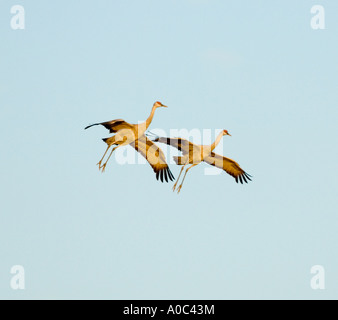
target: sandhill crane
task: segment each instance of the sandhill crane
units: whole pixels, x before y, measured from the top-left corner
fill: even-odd
[[[230,135],[227,130],[223,130],[217,137],[215,141],[210,145],[197,145],[181,138],[172,138],[156,137],[153,141],[167,144],[171,146],[175,147],[183,153],[183,156],[177,156],[173,158],[177,165],[183,165],[179,175],[175,184],[173,187],[173,191],[174,191],[181,175],[184,169],[187,164],[193,164],[188,168],[187,168],[181,183],[176,192],[179,193],[182,187],[185,178],[189,170],[203,161],[226,171],[230,175],[234,177],[237,183],[239,180],[241,184],[247,183],[251,176],[241,169],[239,165],[235,161],[212,152],[219,143],[224,135]]]
[[[112,133],[116,134],[111,137],[103,139],[103,140],[108,146],[102,158],[98,163],[100,169],[104,172],[106,166],[113,152],[118,148],[123,146],[130,145],[146,159],[153,169],[156,174],[156,180],[160,178],[163,183],[163,177],[168,183],[168,178],[172,181],[175,179],[166,162],[165,157],[161,149],[144,135],[145,132],[151,123],[156,109],[160,107],[168,107],[157,101],[153,106],[150,115],[146,121],[140,124],[132,124],[128,123],[122,119],[118,119],[106,122],[92,124],[86,127],[85,129],[98,125],[102,125]],[[113,148],[105,163],[101,166],[103,160],[109,149],[113,145],[118,145]]]

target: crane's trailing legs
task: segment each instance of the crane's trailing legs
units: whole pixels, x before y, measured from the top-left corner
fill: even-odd
[[[101,164],[110,147],[112,146],[110,145],[109,144],[104,154],[101,159],[97,164],[99,167],[99,171],[101,168]]]
[[[167,107],[157,100],[153,105],[150,115],[145,122],[138,124],[131,124],[121,119],[119,119],[93,124],[84,128],[86,129],[97,125],[101,125],[108,129],[110,133],[115,133],[115,135],[111,137],[102,139],[108,146],[102,158],[97,164],[103,173],[107,164],[112,154],[118,147],[130,145],[146,159],[156,174],[156,178],[161,180],[163,183],[163,177],[168,183],[168,177],[172,182],[174,178],[165,160],[165,156],[160,148],[154,147],[154,143],[150,140],[146,138],[144,134],[150,125],[154,116],[156,109],[160,107]],[[111,152],[106,162],[102,166],[102,163],[112,145],[117,145]]]
[[[174,190],[172,191],[175,191],[177,184],[184,169],[187,164],[186,162],[182,167],[179,175],[172,189]]]
[[[195,164],[191,165],[187,170],[186,168],[185,174],[180,185],[177,190],[178,195],[179,194],[181,189],[186,176],[188,171],[195,166],[199,165],[198,164]]]
[[[101,164],[110,147],[114,145],[114,144],[118,144],[120,147],[120,142],[121,144],[124,140],[122,142],[118,141],[116,141],[116,135],[109,138],[106,138],[102,139],[108,146],[102,158],[97,165],[99,165],[99,170],[103,169],[102,170],[103,173],[104,171],[108,161],[110,158],[114,150],[116,150],[117,147],[113,148],[113,149],[110,154],[108,158],[104,164],[102,166]]]
[[[113,152],[119,147],[121,146],[117,146],[113,148],[109,156],[106,161],[100,168],[100,170],[101,168],[103,173],[105,170],[105,166],[106,168],[107,163],[109,160]]]

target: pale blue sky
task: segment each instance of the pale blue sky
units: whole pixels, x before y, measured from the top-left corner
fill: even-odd
[[[63,298],[128,299],[195,299],[270,298],[309,299],[338,298],[337,134],[338,68],[338,3],[334,1],[223,1],[219,0],[125,1],[27,1],[1,0],[0,5],[0,101],[1,133],[0,298],[13,299]],[[204,176],[205,163],[191,170],[179,197],[171,191],[172,184],[159,184],[148,165],[119,165],[112,158],[104,175],[99,172],[96,164],[106,147],[100,139],[109,135],[102,126],[83,131],[89,123],[121,118],[134,123],[146,119],[155,100],[168,104],[169,108],[157,110],[151,128],[172,129],[227,129],[233,137],[225,137],[220,153],[236,160],[254,179],[247,185],[237,185],[230,175]],[[23,265],[26,273],[26,290],[16,292],[9,287],[12,265]],[[16,4],[24,5],[26,13],[26,30],[10,29],[10,7]],[[326,30],[314,30],[310,28],[311,7],[316,4],[325,5]],[[318,264],[324,266],[326,273],[326,290],[311,290],[311,267]],[[172,171],[177,178],[180,168],[171,164]]]

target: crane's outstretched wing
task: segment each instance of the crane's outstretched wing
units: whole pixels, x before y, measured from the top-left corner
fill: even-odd
[[[153,169],[156,174],[156,178],[158,181],[159,177],[163,183],[163,177],[168,183],[168,177],[172,181],[175,179],[168,166],[166,162],[165,156],[161,149],[155,144],[150,140],[143,135],[138,139],[134,142],[130,144],[137,151],[146,159]]]
[[[189,154],[190,149],[194,148],[193,147],[193,144],[188,141],[188,140],[180,138],[171,138],[159,137],[155,139],[152,141],[157,142],[164,143],[171,146],[175,147],[180,151],[184,154],[183,155]]]
[[[117,119],[111,121],[93,124],[86,127],[85,129],[87,129],[93,126],[100,125],[104,126],[104,127],[110,131],[110,133],[115,133],[120,130],[123,129],[128,128],[126,129],[131,129],[133,128],[131,124],[128,123],[122,119]]]
[[[224,170],[230,175],[234,177],[237,183],[238,183],[239,180],[243,185],[243,182],[248,183],[247,179],[251,181],[250,177],[252,177],[240,168],[239,164],[234,161],[233,160],[214,153],[215,152],[211,152],[210,156],[204,157],[204,161],[209,164],[217,167]]]

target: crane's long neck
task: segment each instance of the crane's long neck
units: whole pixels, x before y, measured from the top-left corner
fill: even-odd
[[[154,105],[153,107],[150,114],[145,123],[146,130],[148,128],[151,123],[153,119],[156,108]]]
[[[211,145],[211,151],[213,151],[220,142],[223,136],[223,132],[219,133],[219,134],[216,139]]]

